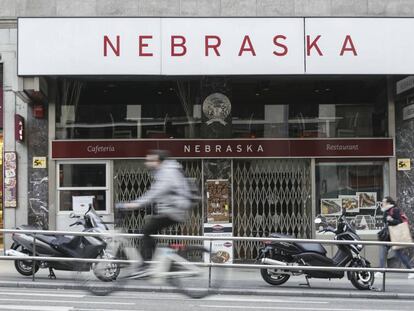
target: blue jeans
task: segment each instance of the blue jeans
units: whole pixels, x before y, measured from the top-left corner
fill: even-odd
[[[382,245],[381,247],[380,245],[380,251],[379,255],[380,263],[380,268],[385,268],[386,260],[388,253],[388,252],[391,247],[391,246]],[[397,249],[399,250],[394,250],[395,254],[404,265],[405,265],[407,269],[411,269],[410,260],[407,255],[404,254],[401,249]]]

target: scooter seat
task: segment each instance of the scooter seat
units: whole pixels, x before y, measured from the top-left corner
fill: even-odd
[[[48,244],[51,244],[56,238],[55,236],[43,235],[36,235],[36,239],[37,239]]]
[[[318,253],[324,255],[325,255],[327,251],[326,250],[321,244],[315,243],[294,243],[299,247],[305,252],[311,252]]]
[[[296,245],[304,252],[311,252],[318,253],[320,254],[325,255],[327,251],[326,250],[321,244],[315,243],[305,243],[291,242]],[[277,233],[273,233],[269,235],[272,238],[280,238],[293,239],[296,237],[289,235]]]
[[[289,235],[278,233],[271,233],[270,236],[272,238],[290,238],[288,239],[293,238],[291,239],[295,238],[294,236],[290,235]]]
[[[52,244],[51,243],[56,237],[52,235],[42,235],[36,234],[36,239],[46,243],[48,244]],[[36,230],[42,230],[42,228],[38,226],[28,225],[21,225],[17,227],[17,229],[24,230],[31,230],[29,231]],[[31,235],[30,233],[27,235]]]
[[[74,241],[75,237],[76,236],[57,236],[59,237],[55,237],[51,244],[55,247],[62,248],[67,248],[73,246],[70,244]]]
[[[38,226],[28,225],[21,225],[17,227],[17,229],[24,230],[42,230],[42,228]]]

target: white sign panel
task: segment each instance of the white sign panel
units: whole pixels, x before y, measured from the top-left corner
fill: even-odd
[[[230,264],[233,263],[233,240],[213,240],[211,243],[211,255],[212,253],[211,260],[209,254],[210,253],[206,253],[204,259],[205,262],[222,263]],[[232,237],[232,223],[223,223],[221,224],[204,224],[204,236],[209,237]],[[206,249],[210,249],[210,241],[206,240],[204,242],[204,246]]]
[[[18,75],[25,75],[151,75],[160,75],[161,71],[160,18],[155,18],[19,18],[18,25]]]
[[[86,213],[89,209],[90,205],[93,205],[94,196],[72,196],[72,206],[73,212],[77,215],[82,215]]]
[[[410,74],[414,72],[414,58],[412,54],[414,47],[414,19],[404,18],[307,18],[305,22],[306,34],[306,73],[315,74]]]
[[[303,18],[281,19],[233,19],[191,18],[185,19],[171,18],[20,18],[18,26],[19,34],[18,75],[161,75],[234,74],[300,74],[304,72],[303,53]]]
[[[414,49],[414,18],[18,18],[18,75],[30,75],[225,75],[336,74],[414,74],[414,59],[411,54]]]
[[[304,72],[303,53],[303,19],[285,19],[235,18],[229,19],[211,18],[199,19],[195,18],[181,19],[162,19],[162,42],[163,46],[162,61],[163,74],[176,75],[185,74],[183,75],[246,74],[300,74]]]

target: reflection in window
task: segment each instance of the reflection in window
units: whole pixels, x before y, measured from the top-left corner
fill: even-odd
[[[116,139],[129,138],[258,138],[319,137],[387,137],[387,126],[386,109],[387,105],[386,80],[383,76],[313,76],[237,77],[226,77],[131,78],[127,81],[115,80],[105,81],[97,80],[75,81],[64,79],[59,81],[60,101],[56,108],[56,138],[64,139],[112,138]],[[222,114],[219,105],[215,108],[213,119],[207,117],[203,105],[205,98],[214,93],[223,93],[232,102],[230,115]]]
[[[92,164],[88,165],[82,164],[65,164],[59,166],[59,170],[60,186],[63,187],[105,187],[106,183],[106,164]]]

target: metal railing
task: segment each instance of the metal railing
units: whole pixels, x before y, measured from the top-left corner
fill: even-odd
[[[315,243],[337,245],[364,245],[397,246],[414,247],[414,243],[400,242],[368,241],[357,241],[310,239],[282,238],[260,237],[225,237],[203,236],[173,235],[153,235],[154,238],[163,239],[209,241],[210,249],[210,253],[212,248],[212,242],[220,240],[233,241],[286,242],[309,243]],[[210,262],[206,263],[197,263],[197,265],[211,268],[218,267],[222,268],[279,269],[290,271],[299,271],[303,270],[312,271],[342,271],[359,272],[363,271],[372,272],[383,272],[382,289],[384,293],[386,285],[386,273],[409,273],[413,271],[412,269],[391,268],[369,267],[371,268],[357,267],[338,267],[316,266],[282,265],[256,264],[228,264],[212,263],[210,255]],[[17,233],[33,235],[33,253],[36,254],[36,243],[37,235],[64,235],[87,236],[115,237],[132,238],[142,238],[143,234],[135,234],[111,232],[100,233],[94,232],[51,231],[49,230],[28,230],[6,229],[0,229],[0,233],[9,234]],[[107,259],[87,258],[27,256],[0,256],[0,260],[33,260],[33,271],[35,271],[35,263],[38,261],[62,261],[89,262],[136,263],[136,260]],[[33,273],[32,280],[35,281],[35,273]],[[211,269],[209,274],[211,275]]]

